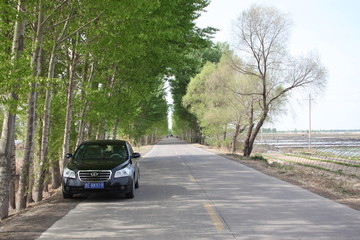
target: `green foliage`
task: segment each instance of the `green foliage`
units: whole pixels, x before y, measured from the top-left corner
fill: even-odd
[[[258,160],[267,162],[267,159],[265,158],[260,154],[256,154],[253,156],[249,158],[253,160]]]
[[[179,68],[176,68],[174,72],[174,78],[170,82],[172,88],[171,89],[174,101],[173,114],[173,132],[177,135],[183,135],[184,132],[189,131],[196,132],[199,128],[197,120],[195,116],[187,109],[182,105],[182,100],[183,96],[185,96],[188,84],[190,83],[190,79],[200,72],[205,63],[209,61],[214,63],[219,62],[221,56],[224,49],[224,44],[219,43],[215,45],[205,46],[189,53],[186,56],[185,64]]]
[[[217,142],[226,142],[226,135],[237,138],[240,131],[248,124],[247,119],[249,104],[253,104],[256,99],[249,97],[240,95],[237,91],[238,89],[251,91],[253,87],[248,78],[238,74],[233,67],[233,63],[238,60],[228,48],[225,44],[222,48],[223,53],[218,63],[207,62],[196,76],[192,78],[188,85],[186,94],[183,98],[183,104],[191,113],[195,115],[200,126],[202,134],[206,135],[208,138],[217,139]],[[237,143],[236,138],[233,144]]]
[[[71,54],[76,53],[77,57],[74,99],[72,107],[73,119],[71,126],[71,150],[76,146],[80,122],[85,121],[85,138],[93,138],[104,130],[107,137],[111,135],[115,125],[118,124],[118,136],[139,140],[143,135],[160,134],[168,134],[167,113],[168,109],[163,88],[164,79],[175,74],[184,81],[180,86],[186,86],[189,80],[199,69],[204,62],[202,55],[214,61],[219,57],[219,47],[204,51],[210,44],[210,39],[215,30],[211,28],[201,29],[195,26],[195,21],[208,4],[208,0],[181,0],[177,1],[157,0],[122,0],[90,1],[82,0],[68,1],[63,4],[57,1],[44,0],[40,2],[28,2],[26,12],[18,15],[16,9],[17,1],[6,1],[0,3],[0,72],[0,87],[2,91],[0,105],[2,110],[10,105],[18,107],[17,138],[24,139],[28,95],[30,90],[30,83],[37,82],[37,109],[38,127],[41,126],[44,112],[46,90],[52,87],[50,118],[49,155],[52,162],[60,158],[63,139],[66,110],[66,96]],[[46,20],[44,24],[45,30],[41,46],[42,52],[41,77],[34,78],[31,64],[38,16],[40,9]],[[16,60],[12,60],[11,48],[16,18],[25,18],[28,23],[25,28],[24,51]],[[54,78],[47,79],[50,62],[50,53],[54,47],[56,51],[56,61]],[[195,122],[194,117],[182,108],[190,122]],[[6,96],[11,93],[16,93],[18,101]],[[186,90],[178,88],[181,93],[175,96],[181,99]],[[186,74],[182,75],[183,68]],[[38,135],[42,132],[37,130]]]
[[[160,90],[153,92],[148,100],[141,103],[138,106],[139,111],[134,120],[133,127],[130,129],[129,134],[133,139],[138,139],[142,136],[146,135],[148,131],[160,126],[161,132],[165,132],[164,136],[167,131],[167,121],[163,121],[167,119],[167,110],[168,106],[164,97],[164,90],[160,88]]]

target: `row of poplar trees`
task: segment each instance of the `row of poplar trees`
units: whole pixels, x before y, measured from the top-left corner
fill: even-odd
[[[209,3],[205,0],[106,0],[102,1],[82,0],[5,0],[0,3],[0,59],[0,121],[2,122],[0,148],[0,190],[1,220],[8,216],[10,207],[19,210],[24,209],[29,201],[41,201],[50,182],[52,188],[58,188],[61,184],[61,170],[63,166],[65,153],[70,152],[83,140],[125,137],[134,142],[138,142],[146,136],[162,135],[168,131],[167,120],[168,107],[165,98],[164,81],[184,66],[192,63],[188,61],[190,52],[208,47],[210,43],[209,37],[215,30],[210,28],[202,29],[196,27],[194,22]],[[19,178],[16,178],[15,165],[20,165]],[[22,149],[15,148],[15,142],[21,142]]]

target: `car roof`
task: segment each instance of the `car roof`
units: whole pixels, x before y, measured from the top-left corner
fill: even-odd
[[[91,140],[89,141],[85,141],[80,144],[81,145],[100,145],[104,144],[117,145],[119,144],[124,145],[128,142],[124,140]]]

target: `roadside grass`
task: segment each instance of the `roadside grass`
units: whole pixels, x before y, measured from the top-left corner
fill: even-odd
[[[338,153],[327,152],[318,150],[309,151],[307,150],[298,151],[298,154],[303,155],[307,155],[311,156],[314,155],[323,157],[328,158],[336,158],[346,160],[360,161],[360,157],[358,156],[351,156],[353,155],[345,156],[349,153],[346,151],[340,151],[339,149]]]
[[[292,158],[296,158],[305,160],[309,160],[306,162],[301,162],[289,159],[272,156],[264,154],[265,158],[267,159],[271,159],[272,161],[267,160],[270,162],[275,161],[273,162],[277,162],[280,164],[286,163],[294,165],[298,165],[304,167],[316,169],[325,171],[341,175],[343,175],[355,177],[360,179],[360,176],[352,173],[348,173],[346,172],[347,168],[352,167],[357,169],[360,168],[360,165],[356,164],[352,164],[343,162],[329,160],[316,158],[314,157],[309,157],[302,155],[285,153],[281,153],[281,155],[286,156]],[[329,168],[322,166],[311,164],[311,161],[315,162],[313,163],[320,162],[332,164]],[[337,165],[344,166],[342,167],[344,168],[335,170],[330,168],[335,168],[333,167]]]
[[[339,161],[329,160],[318,158],[315,157],[318,156],[310,153],[303,153],[304,155],[293,154],[285,153],[283,155],[292,157],[296,157],[306,159],[313,161],[317,161],[329,163],[332,163],[345,166],[352,167],[360,168],[360,164],[352,164]],[[303,156],[306,154],[306,155],[315,156],[313,157]],[[329,155],[328,155],[324,155],[322,156],[329,157]]]
[[[255,154],[255,155],[250,157],[250,159],[254,160],[258,160],[267,162],[267,159],[265,158],[260,154]]]
[[[255,154],[254,156],[246,157],[239,154],[233,153],[228,153],[225,155],[232,157],[236,159],[243,160],[254,160],[267,162],[267,159],[265,158],[260,154]]]
[[[312,163],[301,163],[296,161],[288,160],[290,159],[277,158],[273,156],[268,156],[264,154],[255,153],[252,157],[245,157],[239,154],[229,153],[228,156],[233,157],[240,160],[250,160],[261,161],[266,162],[268,166],[280,169],[287,170],[294,170],[294,164],[299,166],[317,169],[342,175],[346,174],[341,170],[337,170],[337,171],[327,168],[311,164]],[[287,153],[283,153],[284,156],[303,158],[308,160],[322,162],[336,164],[348,167],[353,167],[360,168],[360,165],[356,164],[352,164],[336,161],[321,159],[313,157],[307,157],[303,155],[291,154]],[[354,174],[350,174],[349,176],[360,178]]]

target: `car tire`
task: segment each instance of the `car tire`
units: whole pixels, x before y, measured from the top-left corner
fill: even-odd
[[[69,193],[62,192],[64,200],[65,199],[69,199],[73,198],[73,194],[69,194]]]
[[[135,184],[135,189],[138,189],[139,187],[139,180],[137,180]]]
[[[139,180],[140,176],[138,172],[138,176],[135,184],[135,188],[138,189],[139,187]]]
[[[137,180],[135,184],[135,188],[138,189],[139,187],[140,171],[139,169],[137,175]]]
[[[131,186],[131,191],[125,194],[126,198],[129,199],[133,199],[135,195],[134,196],[135,188],[135,183],[134,181],[136,180],[133,180]]]

